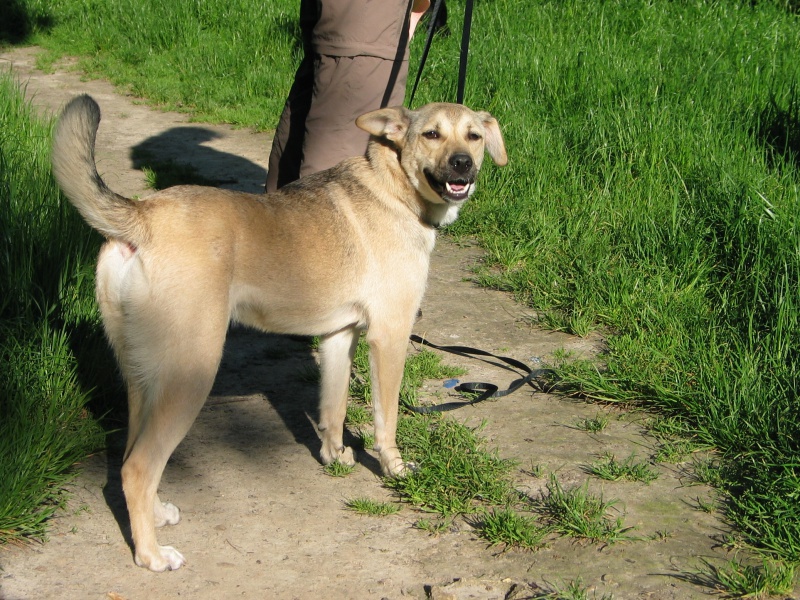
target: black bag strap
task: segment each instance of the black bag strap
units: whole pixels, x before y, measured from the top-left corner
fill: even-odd
[[[388,106],[399,75],[406,49],[410,41],[410,20],[413,3],[413,0],[409,0],[409,4],[404,19],[396,53],[392,66],[387,84],[381,101],[380,108],[384,108]]]

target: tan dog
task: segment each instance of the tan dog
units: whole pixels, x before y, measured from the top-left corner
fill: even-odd
[[[263,196],[197,186],[176,186],[136,202],[109,191],[95,169],[94,144],[100,117],[98,105],[88,96],[79,96],[66,105],[55,132],[52,161],[57,182],[88,223],[107,238],[97,264],[97,296],[107,334],[125,378],[129,399],[129,430],[122,475],[138,565],[157,571],[179,568],[186,560],[175,548],[157,545],[155,527],[179,522],[178,507],[160,501],[156,492],[167,460],[188,431],[210,391],[217,372],[229,323],[233,320],[268,332],[320,336],[321,388],[319,423],[322,462],[354,463],[353,451],[343,445],[343,428],[351,363],[359,335],[364,329],[370,349],[376,449],[385,475],[400,475],[405,467],[395,442],[399,391],[409,335],[423,296],[436,228],[454,221],[462,204],[473,192],[485,149],[499,166],[508,160],[497,121],[487,113],[476,113],[460,105],[432,104],[415,111],[391,107],[362,115],[356,123],[371,135],[367,153]]]

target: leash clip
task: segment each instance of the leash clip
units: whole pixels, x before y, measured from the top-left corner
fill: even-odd
[[[512,382],[506,390],[500,390],[495,384],[484,382],[474,382],[460,383],[452,389],[464,395],[473,397],[461,402],[450,402],[437,405],[416,407],[412,406],[406,407],[411,411],[420,414],[427,414],[450,411],[469,405],[473,405],[490,398],[498,398],[511,394],[526,384],[534,387],[534,391],[548,392],[553,389],[559,379],[554,369],[533,369],[524,363],[513,358],[495,355],[486,351],[465,346],[442,346],[435,344],[420,336],[413,334],[409,337],[411,341],[437,350],[496,364],[481,357],[486,357],[498,360],[508,365],[507,369],[512,370],[516,369],[523,371],[525,375]]]

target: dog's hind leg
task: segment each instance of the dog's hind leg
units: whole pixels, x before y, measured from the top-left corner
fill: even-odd
[[[122,469],[122,481],[130,518],[136,564],[154,571],[174,570],[185,564],[185,559],[177,550],[169,546],[158,546],[154,527],[178,522],[180,512],[173,504],[160,502],[157,490],[164,468],[171,454],[189,430],[211,389],[221,356],[225,335],[224,319],[212,319],[206,314],[194,322],[194,329],[178,326],[180,339],[172,339],[158,366],[158,372],[148,386],[142,388],[138,407],[132,409],[128,450]],[[184,324],[192,321],[184,318]]]
[[[324,337],[319,344],[321,376],[320,393],[320,415],[318,427],[322,439],[321,460],[325,465],[337,461],[349,465],[356,464],[352,449],[344,446],[343,439],[344,422],[346,413],[348,391],[352,362],[360,333],[357,328],[348,328]]]
[[[122,467],[122,479],[130,520],[137,565],[156,571],[173,570],[183,565],[186,559],[171,546],[159,546],[156,541],[155,527],[171,521],[177,522],[179,511],[174,505],[161,503],[157,495],[157,488],[168,459],[190,428],[211,389],[218,361],[209,361],[206,365],[194,364],[194,368],[178,374],[168,366],[164,373],[166,380],[152,406],[147,407],[136,438]]]
[[[130,453],[134,443],[138,438],[143,425],[143,410],[145,406],[143,394],[133,380],[128,382],[128,404],[129,408],[128,429],[128,440],[125,455],[125,461]],[[180,511],[174,504],[161,501],[156,494],[154,501],[153,511],[154,515],[154,526],[158,528],[167,525],[176,525],[180,520]]]
[[[130,379],[128,383],[128,437],[126,450],[124,456],[126,461],[134,444],[138,437],[143,425],[145,402],[140,386],[136,385],[135,380]],[[155,527],[161,527],[167,525],[176,525],[180,520],[180,512],[174,504],[162,502],[156,494],[153,510]]]

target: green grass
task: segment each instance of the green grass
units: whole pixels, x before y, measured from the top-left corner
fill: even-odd
[[[686,462],[693,455],[699,452],[709,451],[714,448],[709,442],[708,438],[686,429],[685,424],[673,417],[658,417],[645,424],[650,432],[658,441],[653,458],[653,462],[670,463],[677,464]],[[725,481],[719,475],[715,480],[715,484],[722,485]],[[693,461],[696,465],[698,461]]]
[[[800,115],[799,66],[792,58],[800,42],[796,15],[768,2],[752,7],[743,3],[560,3],[520,3],[514,20],[531,26],[527,45],[518,44],[503,61],[496,62],[481,87],[502,91],[493,96],[475,91],[472,104],[496,106],[512,149],[512,166],[492,176],[491,189],[465,211],[455,230],[480,235],[492,255],[482,282],[511,291],[538,310],[547,326],[579,333],[601,325],[609,332],[607,370],[576,373],[572,383],[590,398],[653,406],[679,418],[684,428],[738,467],[724,486],[730,491],[729,516],[746,531],[753,543],[793,562],[800,559],[800,510],[793,500],[800,491],[797,441],[800,437],[797,396],[800,349],[798,332],[800,261],[798,250]],[[520,36],[509,18],[504,39]],[[497,56],[485,52],[474,62],[487,63]]]
[[[62,502],[64,485],[74,473],[73,466],[104,443],[103,432],[89,409],[91,386],[103,381],[103,366],[115,371],[104,341],[93,299],[93,264],[99,240],[87,230],[73,210],[60,195],[50,174],[49,157],[50,124],[37,118],[8,74],[0,74],[0,305],[0,489],[0,543],[28,538],[44,538],[47,519]]]
[[[540,525],[535,518],[519,514],[510,508],[497,509],[485,513],[478,523],[478,527],[482,537],[488,541],[492,546],[498,545],[533,550],[541,548],[545,545],[546,538],[552,532],[549,527]]]
[[[698,510],[708,513],[712,513],[716,511],[717,507],[714,501],[705,499],[698,496],[695,499],[695,505]]]
[[[21,4],[31,17],[25,40],[41,44],[51,51],[41,62],[44,67],[62,54],[80,56],[80,68],[91,76],[103,77],[165,109],[190,112],[200,121],[222,122],[270,129],[283,106],[301,50],[298,40],[298,5],[290,0],[263,3],[241,0],[226,3],[184,1],[165,3],[156,0],[70,1],[53,3],[48,0],[20,0]]]
[[[649,483],[658,478],[659,474],[646,462],[637,462],[635,454],[631,454],[628,458],[622,461],[618,461],[614,455],[608,453],[587,467],[587,472],[601,479],[613,481],[617,481],[622,480]]]
[[[435,519],[421,518],[414,523],[414,528],[424,531],[432,535],[438,535],[448,529],[452,522],[450,519],[442,518]]]
[[[355,470],[355,466],[346,464],[337,460],[333,462],[323,466],[323,472],[332,477],[342,478],[348,476]]]
[[[499,457],[496,452],[486,448],[485,440],[479,437],[476,430],[455,421],[437,416],[408,415],[400,419],[398,426],[398,444],[405,460],[415,463],[416,469],[411,473],[401,478],[387,480],[387,485],[398,492],[405,500],[425,510],[437,513],[443,517],[480,512],[485,506],[503,506],[514,500],[518,494],[511,484],[510,473],[515,463]]]
[[[575,426],[579,429],[591,433],[598,433],[604,430],[608,426],[609,420],[608,416],[598,415],[593,418],[586,418],[576,421]]]
[[[374,447],[375,443],[374,432],[370,429],[359,429],[357,432],[357,436],[359,439],[362,449],[366,449]]]
[[[397,513],[400,509],[397,504],[386,502],[380,502],[367,498],[356,498],[345,501],[345,506],[349,509],[360,514],[371,516],[386,516]]]
[[[701,447],[715,447],[723,469],[726,513],[752,544],[777,558],[800,564],[800,404],[797,400],[800,372],[800,133],[800,26],[796,3],[781,0],[682,2],[496,0],[476,5],[465,103],[493,112],[503,126],[511,163],[503,169],[484,168],[479,195],[466,206],[452,233],[478,237],[489,254],[481,282],[511,292],[535,309],[543,325],[583,335],[600,327],[608,340],[603,369],[564,367],[562,374],[571,391],[599,401],[641,405],[662,412]],[[82,69],[108,78],[158,104],[192,112],[199,118],[269,129],[276,123],[298,56],[295,0],[217,2],[109,0],[22,0],[0,29],[4,40],[37,42],[49,49],[49,60],[66,53],[80,55]],[[454,99],[462,1],[449,2],[453,35],[436,39],[418,94],[419,102]],[[419,56],[422,35],[415,37],[411,63]]]
[[[602,596],[598,596],[596,590],[589,589],[590,587],[583,584],[582,578],[567,582],[561,587],[556,587],[556,589],[541,596],[542,600],[613,600],[613,595],[609,594],[602,594]]]
[[[761,598],[771,596],[792,594],[795,577],[795,568],[782,563],[766,560],[760,565],[744,564],[736,560],[731,560],[720,567],[703,560],[703,568],[698,571],[697,576],[707,587],[720,591],[728,598]]]
[[[691,466],[691,472],[692,476],[696,482],[713,486],[719,488],[725,480],[725,475],[720,470],[721,467],[719,461],[712,457],[705,457],[694,460]]]
[[[611,543],[635,539],[628,533],[634,528],[624,526],[622,515],[614,517],[611,513],[617,501],[613,500],[608,501],[588,491],[588,483],[565,490],[552,474],[546,491],[538,502],[538,508],[544,515],[554,531],[562,535],[598,542]]]

